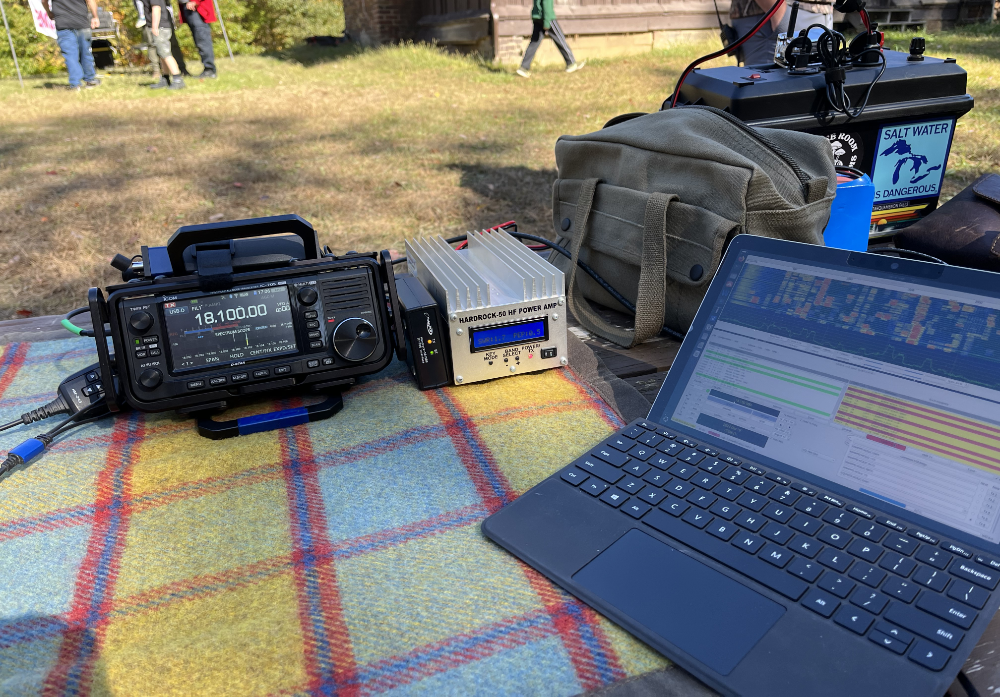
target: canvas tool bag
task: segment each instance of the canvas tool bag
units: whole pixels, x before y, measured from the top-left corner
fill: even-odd
[[[822,245],[837,182],[830,143],[823,137],[792,131],[753,128],[724,112],[710,107],[688,106],[637,116],[587,135],[559,137],[555,149],[559,177],[553,185],[553,220],[558,242],[572,251],[572,260],[554,253],[551,260],[567,274],[568,306],[579,322],[592,332],[627,348],[658,335],[664,325],[678,332],[687,331],[728,244],[736,234],[745,233]],[[586,299],[623,312],[629,311],[586,274],[577,274],[577,259],[586,262],[616,290],[636,306],[634,330],[614,326],[598,315]]]

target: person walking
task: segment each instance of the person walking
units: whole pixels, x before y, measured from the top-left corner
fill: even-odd
[[[167,0],[143,0],[145,14],[148,19],[144,32],[147,41],[155,50],[160,70],[160,80],[150,86],[151,90],[164,88],[181,89],[185,87],[178,65],[171,52],[171,38],[173,34],[171,18],[166,5]]]
[[[210,23],[217,21],[212,0],[179,0],[181,21],[189,26],[203,65],[203,71],[198,78],[217,78],[217,72],[216,68]]]
[[[41,4],[48,15],[55,23],[57,32],[57,42],[66,64],[69,80],[69,89],[79,90],[81,85],[89,88],[99,85],[100,81],[96,78],[95,65],[91,47],[91,32],[100,26],[97,10],[96,0],[52,0],[50,9],[48,2],[43,0]]]
[[[522,77],[530,78],[530,68],[537,50],[546,34],[554,41],[566,64],[566,72],[571,73],[585,67],[586,61],[577,63],[558,22],[555,15],[553,0],[533,0],[532,13],[533,28],[531,39],[525,53],[521,64],[516,73]]]

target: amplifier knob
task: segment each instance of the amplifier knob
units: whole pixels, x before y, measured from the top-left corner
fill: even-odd
[[[337,325],[332,334],[333,344],[336,351],[344,359],[355,362],[365,360],[374,352],[378,342],[378,336],[376,330],[368,321],[358,318],[350,318],[344,320]]]
[[[162,381],[162,375],[159,370],[150,368],[142,372],[139,376],[139,381],[142,386],[148,389],[152,389],[160,385]]]
[[[150,328],[153,324],[153,318],[148,312],[140,311],[132,314],[129,318],[129,325],[137,332],[144,332]]]
[[[299,302],[304,305],[313,305],[318,299],[318,295],[315,289],[307,286],[300,289],[298,295]]]

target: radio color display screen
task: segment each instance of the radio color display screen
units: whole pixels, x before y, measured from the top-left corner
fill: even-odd
[[[162,306],[170,349],[171,367],[173,372],[187,371],[216,365],[220,366],[298,351],[287,286],[273,287],[166,302]]]
[[[547,340],[547,319],[537,319],[518,323],[470,330],[470,335],[472,350],[474,352],[487,350],[503,346],[525,343],[538,340]]]

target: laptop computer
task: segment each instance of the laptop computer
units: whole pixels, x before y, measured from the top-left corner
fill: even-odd
[[[714,688],[728,695],[944,695],[999,606],[1000,568],[1000,275],[979,271],[741,235],[734,239],[648,415],[601,442],[483,522],[486,536]]]

